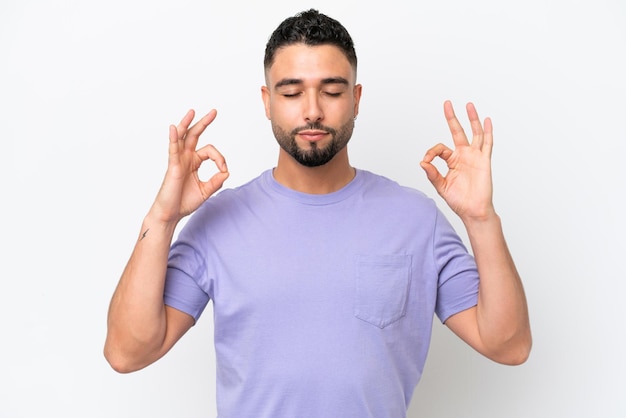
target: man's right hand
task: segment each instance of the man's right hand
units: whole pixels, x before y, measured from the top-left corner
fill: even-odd
[[[177,126],[170,126],[169,139],[169,158],[167,171],[158,195],[143,223],[137,242],[112,298],[109,309],[107,325],[107,336],[104,349],[105,356],[113,368],[120,372],[130,372],[142,368],[162,357],[194,323],[194,317],[165,305],[163,298],[169,250],[175,227],[180,219],[196,210],[204,201],[221,188],[229,173],[224,158],[211,144],[196,150],[199,137],[216,116],[214,109],[189,128],[195,114],[191,109]],[[219,171],[206,182],[199,180],[198,169],[206,160],[213,160]]]
[[[207,126],[211,124],[217,115],[217,111],[213,109],[192,126],[189,127],[195,115],[194,110],[189,110],[178,126],[170,125],[169,132],[169,155],[167,171],[159,192],[151,209],[153,218],[165,223],[176,223],[197,209],[203,202],[220,189],[229,175],[224,157],[212,144],[196,149],[200,135],[204,132]],[[213,160],[218,170],[208,181],[201,181],[198,174],[198,169],[206,160]]]

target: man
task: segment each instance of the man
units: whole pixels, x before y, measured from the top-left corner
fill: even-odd
[[[473,104],[467,106],[473,137],[470,144],[448,101],[443,106],[456,149],[440,144],[428,150],[421,164],[433,186],[465,224],[475,257],[471,256],[433,201],[421,193],[350,165],[347,148],[359,109],[362,86],[356,83],[357,60],[351,37],[340,23],[312,9],[283,21],[267,43],[265,61],[266,86],[262,87],[262,102],[280,148],[277,166],[247,184],[215,195],[229,175],[224,158],[211,144],[196,150],[199,137],[216,116],[214,109],[190,127],[195,114],[191,110],[176,127],[170,126],[169,161],[163,185],[143,223],[136,246],[110,303],[105,356],[115,370],[126,373],[145,367],[163,356],[200,316],[209,300],[213,301],[218,382],[217,399],[219,417],[404,417],[414,388],[419,381],[427,353],[434,312],[454,332],[482,355],[504,364],[521,364],[530,352],[531,337],[524,291],[503,236],[500,220],[493,207],[490,162],[493,126],[488,118],[481,124]],[[210,158],[219,170],[207,183],[198,180],[199,165]],[[194,212],[173,245],[171,244],[177,222]],[[438,157],[446,161],[449,170],[445,178],[431,162]]]

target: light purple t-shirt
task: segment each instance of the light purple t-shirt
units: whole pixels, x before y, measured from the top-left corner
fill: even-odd
[[[448,317],[477,304],[478,276],[474,260],[433,201],[420,192],[360,169],[353,180],[338,192],[322,195],[310,195],[287,189],[274,180],[271,169],[241,187],[225,190],[208,200],[192,215],[171,248],[165,293],[165,303],[198,319],[210,299],[213,303],[217,376],[217,410],[220,418],[335,417],[404,417],[414,389],[421,376],[430,341],[434,313],[444,322]]]

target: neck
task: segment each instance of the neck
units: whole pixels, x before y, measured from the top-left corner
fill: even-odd
[[[275,180],[284,186],[296,191],[311,194],[325,194],[334,192],[342,188],[350,182],[355,177],[355,169],[351,167],[348,160],[347,150],[345,147],[330,161],[326,164],[316,167],[307,167],[302,165],[281,149],[279,155],[278,163],[273,173]]]

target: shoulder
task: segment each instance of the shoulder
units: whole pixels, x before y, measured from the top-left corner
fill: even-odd
[[[426,208],[435,209],[435,203],[433,199],[418,189],[402,185],[396,181],[384,176],[364,170],[359,170],[359,174],[362,178],[362,192],[364,196],[374,199],[385,199],[389,201],[404,205],[414,205]]]
[[[254,200],[259,196],[263,194],[265,189],[264,184],[267,172],[264,172],[256,177],[240,185],[233,187],[223,189],[216,194],[205,201],[201,208],[205,210],[214,210],[221,207],[229,207],[232,205],[239,205],[243,202]]]

